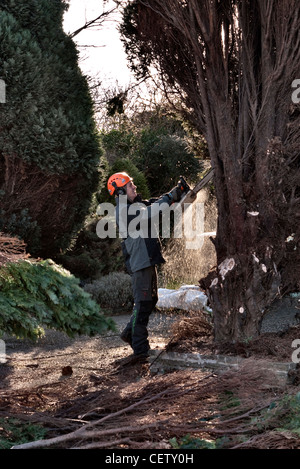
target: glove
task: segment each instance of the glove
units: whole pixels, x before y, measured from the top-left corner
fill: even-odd
[[[172,201],[172,202],[176,202],[180,201],[183,194],[184,193],[179,185],[172,189],[168,195]]]
[[[180,179],[178,183],[178,186],[181,187],[181,188],[184,193],[188,193],[191,189],[187,182],[185,180],[183,176],[180,176]]]

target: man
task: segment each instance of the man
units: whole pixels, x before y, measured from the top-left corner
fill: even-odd
[[[121,334],[121,339],[130,345],[133,350],[133,354],[130,358],[131,363],[146,361],[149,354],[148,332],[147,328],[150,314],[154,309],[158,300],[157,287],[157,265],[164,263],[159,237],[153,220],[157,222],[159,218],[159,211],[180,200],[187,190],[180,184],[172,189],[170,193],[164,195],[159,198],[142,201],[141,196],[137,194],[133,179],[126,173],[115,173],[109,179],[107,185],[109,193],[116,197],[116,220],[120,235],[123,239],[122,248],[127,270],[131,275],[134,301],[133,313],[129,322]]]

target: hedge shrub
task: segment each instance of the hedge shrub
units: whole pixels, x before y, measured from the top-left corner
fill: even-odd
[[[20,338],[28,338],[34,340],[43,335],[44,331],[43,327],[56,329],[63,332],[72,337],[76,335],[84,335],[93,336],[108,330],[114,330],[114,322],[101,313],[99,305],[79,285],[79,280],[63,268],[50,260],[40,261],[33,261],[26,260],[15,263],[10,263],[0,269],[0,332],[16,336]]]

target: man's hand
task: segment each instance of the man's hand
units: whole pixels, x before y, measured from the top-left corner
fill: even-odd
[[[171,199],[173,202],[177,202],[181,200],[181,198],[184,193],[179,185],[178,185],[171,190],[169,194],[168,194]]]
[[[186,181],[183,176],[180,176],[180,180],[179,180],[178,184],[181,188],[182,191],[187,194],[191,189],[190,187]]]

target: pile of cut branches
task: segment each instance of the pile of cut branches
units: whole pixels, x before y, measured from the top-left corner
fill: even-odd
[[[11,236],[11,235],[0,232],[0,267],[5,264],[9,262],[15,262],[22,259],[28,258],[30,256],[26,252],[26,245],[23,241],[16,237]]]
[[[281,387],[273,372],[266,372],[262,364],[250,359],[239,371],[233,371],[218,375],[200,370],[187,370],[152,376],[148,373],[145,364],[138,369],[112,369],[111,374],[104,374],[95,378],[98,383],[98,391],[80,396],[78,399],[70,398],[69,404],[64,403],[64,407],[51,416],[45,416],[45,424],[57,429],[51,438],[14,446],[13,449],[58,448],[67,448],[90,449],[94,448],[145,449],[172,448],[172,442],[176,441],[180,448],[184,448],[182,441],[188,440],[189,448],[197,448],[200,442],[210,442],[216,448],[231,448],[244,447],[249,448],[278,447],[280,416],[283,412],[281,403],[284,398],[286,390]],[[300,439],[296,432],[286,428],[280,443],[281,447],[300,447]],[[59,423],[69,421],[69,433],[62,433],[65,427]],[[39,414],[40,424],[44,417]]]

